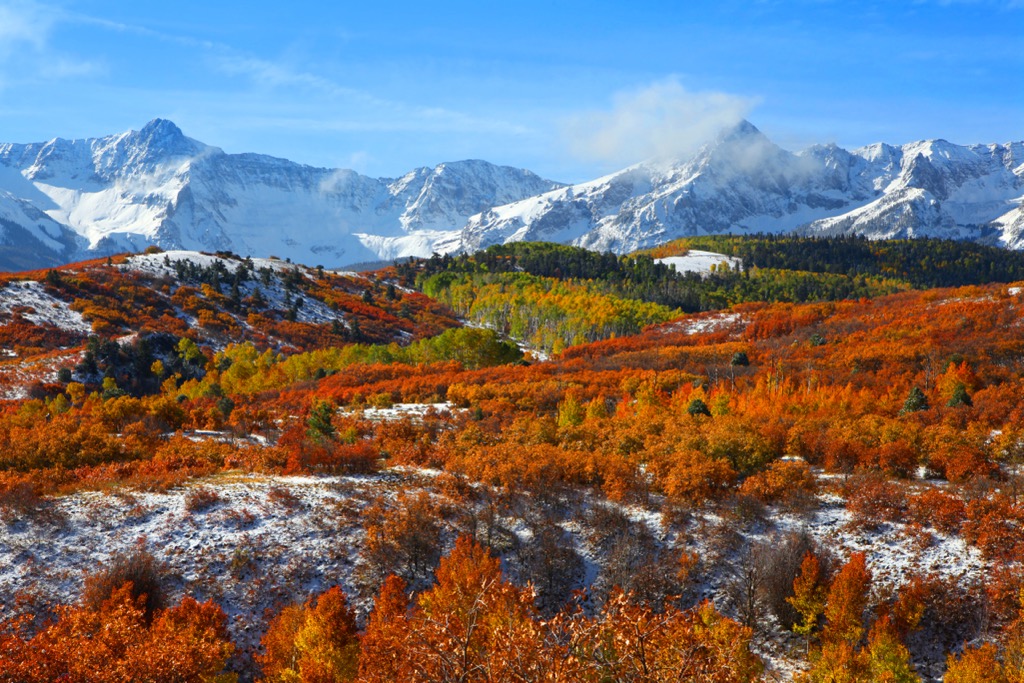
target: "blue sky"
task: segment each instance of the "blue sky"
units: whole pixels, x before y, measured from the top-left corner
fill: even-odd
[[[943,2],[831,2],[827,0],[683,2],[447,2],[331,3],[303,1],[131,3],[79,0],[0,0],[0,141],[27,142],[60,137],[93,137],[140,127],[154,117],[170,118],[192,137],[232,152],[261,152],[319,166],[352,168],[371,175],[394,176],[418,166],[471,157],[527,168],[565,182],[588,179],[659,151],[685,153],[717,126],[745,116],[786,149],[831,141],[846,146],[941,137],[960,143],[1024,140],[1024,0],[947,0]]]

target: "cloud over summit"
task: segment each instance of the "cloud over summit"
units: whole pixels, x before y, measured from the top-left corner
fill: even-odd
[[[569,118],[564,125],[565,138],[571,152],[582,160],[620,166],[654,158],[680,157],[691,153],[723,130],[742,121],[757,103],[751,98],[720,92],[691,92],[681,85],[677,79],[667,79],[633,91],[621,92],[615,95],[610,109],[603,111],[588,111]]]

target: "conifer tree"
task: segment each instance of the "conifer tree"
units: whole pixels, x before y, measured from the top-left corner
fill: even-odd
[[[911,390],[904,404],[900,414],[906,414],[926,410],[929,408],[927,399],[919,387],[914,386]]]
[[[333,438],[335,431],[332,421],[334,412],[334,408],[328,401],[318,401],[313,407],[307,420],[307,434],[309,438],[315,441],[324,441]]]
[[[695,416],[702,415],[710,417],[711,415],[710,410],[704,400],[700,398],[694,398],[689,404],[687,410],[688,414],[695,417]]]
[[[973,402],[967,391],[965,384],[961,382],[958,382],[955,387],[952,395],[947,404],[948,407],[968,406],[968,407],[973,406]]]

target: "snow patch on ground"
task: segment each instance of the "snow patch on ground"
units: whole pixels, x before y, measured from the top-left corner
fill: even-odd
[[[742,265],[741,259],[717,253],[697,250],[690,250],[684,255],[656,259],[657,263],[673,266],[678,273],[692,272],[706,274],[711,272],[714,267],[722,263],[727,264],[730,269],[739,269]]]
[[[47,519],[17,520],[0,524],[0,605],[8,605],[21,590],[68,603],[78,597],[85,576],[116,553],[128,552],[141,541],[168,567],[173,601],[185,595],[218,601],[229,616],[233,638],[243,651],[252,651],[264,629],[268,611],[339,584],[352,599],[354,606],[365,615],[371,603],[357,591],[359,551],[363,544],[362,511],[376,499],[392,500],[400,490],[427,489],[439,471],[402,468],[365,476],[285,477],[230,473],[196,481],[161,494],[116,488],[106,492],[84,492],[55,499]],[[805,512],[781,512],[768,508],[764,522],[749,527],[711,511],[695,512],[681,534],[669,533],[657,499],[646,505],[622,505],[586,496],[577,510],[560,524],[583,562],[581,585],[593,584],[606,560],[591,546],[587,507],[597,505],[615,507],[651,532],[660,546],[685,547],[703,557],[720,556],[724,569],[735,561],[735,550],[719,556],[715,529],[725,526],[737,529],[746,543],[771,540],[781,533],[805,530],[844,560],[853,551],[865,551],[876,585],[900,586],[913,571],[957,577],[964,585],[978,580],[985,568],[979,553],[960,539],[929,532],[886,522],[873,529],[856,529],[841,497],[826,492]],[[729,574],[717,571],[700,577],[696,592],[727,609],[729,602],[723,591]],[[450,407],[446,404],[405,404],[380,411],[383,420]],[[761,652],[774,672],[792,672],[795,661],[782,651]],[[531,538],[521,512],[499,522],[524,543]],[[189,498],[199,489],[216,492],[209,507],[189,510]]]
[[[50,324],[62,329],[89,335],[92,331],[92,327],[79,312],[72,310],[67,302],[57,298],[46,292],[43,282],[31,280],[11,282],[0,290],[0,310],[11,315],[18,311],[24,319],[38,325]]]
[[[247,260],[252,269],[251,279],[239,286],[243,297],[252,296],[257,289],[266,301],[268,308],[283,311],[290,309],[293,300],[301,299],[302,303],[296,313],[295,321],[304,323],[322,324],[344,319],[343,313],[333,310],[321,301],[305,296],[300,292],[288,293],[279,277],[272,278],[267,286],[260,281],[259,271],[268,267],[278,276],[297,269],[306,278],[316,277],[316,271],[308,268],[276,259],[254,258]],[[175,250],[158,253],[134,255],[118,266],[122,269],[143,273],[156,277],[176,277],[174,264],[179,261],[190,261],[200,267],[207,268],[218,262],[223,263],[228,273],[234,273],[243,263],[238,260],[194,251]],[[247,328],[246,320],[240,319],[240,324]],[[338,275],[349,276],[348,272]]]
[[[399,403],[386,408],[369,407],[356,411],[342,410],[339,414],[348,417],[354,416],[376,422],[386,422],[397,421],[409,418],[415,422],[420,421],[429,414],[446,415],[466,411],[461,408],[455,408],[451,402],[443,402],[441,403]]]
[[[218,262],[224,263],[229,272],[234,272],[240,264],[239,260],[196,251],[184,250],[170,250],[162,252],[132,255],[122,264],[117,265],[120,269],[145,273],[157,276],[175,276],[174,263],[178,261],[190,261],[201,267],[209,267]],[[263,258],[248,259],[254,269],[269,268],[279,274],[296,268],[308,275],[308,268],[277,259]]]
[[[964,580],[979,578],[986,566],[979,550],[969,545],[961,537],[949,536],[929,529],[919,532],[899,523],[883,523],[872,529],[859,528],[852,523],[853,515],[846,509],[842,498],[832,494],[825,494],[819,497],[819,507],[807,518],[786,514],[779,515],[775,520],[776,527],[796,531],[807,530],[822,547],[828,548],[844,559],[852,552],[864,552],[876,583],[899,587],[914,573],[924,575],[932,574]]]
[[[0,400],[23,400],[29,397],[28,387],[34,382],[56,383],[59,370],[64,367],[73,368],[81,361],[84,352],[76,350],[67,353],[47,356],[41,359],[30,359],[22,361],[7,361],[0,365]],[[15,352],[7,349],[0,349],[0,353],[6,358],[16,357]]]
[[[21,521],[0,526],[0,604],[8,604],[19,591],[40,590],[49,598],[72,603],[79,595],[84,577],[116,553],[129,552],[142,538],[156,557],[167,564],[176,598],[184,594],[217,601],[229,615],[233,636],[243,649],[257,645],[266,611],[340,584],[351,597],[357,594],[352,578],[362,534],[359,513],[374,496],[401,480],[394,473],[363,477],[278,477],[224,475],[160,494],[115,489],[112,493],[87,492],[56,499],[51,516],[56,522]],[[198,488],[216,491],[217,501],[205,510],[187,510],[188,495]]]
[[[729,328],[745,322],[742,316],[737,313],[712,313],[686,318],[666,325],[661,329],[666,333],[683,333],[689,335],[702,334]]]

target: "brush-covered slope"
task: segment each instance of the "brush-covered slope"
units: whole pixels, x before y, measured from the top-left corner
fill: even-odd
[[[72,376],[78,381],[99,386],[105,377],[134,376],[122,387],[137,393],[155,388],[174,371],[169,365],[164,371],[149,371],[153,360],[177,362],[192,353],[210,354],[247,341],[262,352],[284,353],[367,344],[396,344],[402,347],[461,325],[450,309],[422,295],[370,276],[312,268],[271,259],[244,259],[235,255],[172,251],[99,259],[52,269],[6,275],[0,282],[0,396],[24,397],[32,385],[54,383],[61,368],[74,369]],[[134,369],[124,364],[135,361],[135,350],[146,362]],[[135,381],[141,371],[144,387]]]

